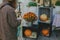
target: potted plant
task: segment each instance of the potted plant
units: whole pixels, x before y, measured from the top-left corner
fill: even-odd
[[[27,12],[29,13],[25,13],[23,17],[24,20],[28,22],[28,26],[32,26],[33,25],[33,21],[34,23],[37,19],[37,18],[36,14],[32,12]]]

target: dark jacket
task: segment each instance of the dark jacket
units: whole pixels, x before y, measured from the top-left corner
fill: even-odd
[[[16,17],[15,10],[12,6],[8,5],[7,5],[2,8],[1,7],[7,3],[2,3],[0,6],[1,10],[0,8],[0,38],[3,40],[17,40],[17,36],[16,35],[17,31],[17,27],[19,24],[17,20],[16,21],[17,18]]]

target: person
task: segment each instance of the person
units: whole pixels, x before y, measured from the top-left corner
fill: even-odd
[[[17,35],[16,37],[17,30],[18,25],[19,27],[19,21],[15,19],[17,19],[15,12],[16,5],[16,1],[18,0],[3,0],[3,2],[4,3],[0,4],[0,40],[17,40]]]

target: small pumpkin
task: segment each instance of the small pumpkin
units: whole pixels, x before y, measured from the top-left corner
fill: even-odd
[[[45,36],[49,34],[49,30],[47,29],[43,29],[42,32],[43,35]]]
[[[40,20],[43,21],[47,21],[48,20],[48,16],[46,14],[42,14],[41,16],[40,14]]]
[[[25,36],[28,37],[32,35],[32,31],[28,29],[27,28],[24,32]]]

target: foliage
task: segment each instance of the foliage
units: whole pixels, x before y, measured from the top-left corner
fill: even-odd
[[[57,1],[55,5],[58,6],[60,6],[60,1]]]
[[[37,3],[33,2],[29,2],[28,5],[29,6],[37,6]]]

